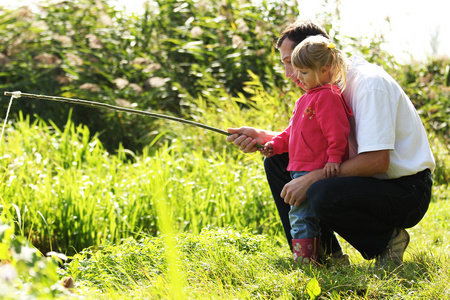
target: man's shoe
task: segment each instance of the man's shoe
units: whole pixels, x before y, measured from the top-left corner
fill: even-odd
[[[410,237],[408,233],[405,229],[401,228],[397,228],[392,235],[385,250],[379,256],[376,261],[376,265],[383,267],[390,264],[399,265],[403,264],[403,256],[406,249],[410,241]]]

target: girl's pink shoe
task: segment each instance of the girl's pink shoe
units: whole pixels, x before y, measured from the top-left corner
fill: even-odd
[[[302,239],[292,239],[293,248],[294,262],[305,262],[303,263],[317,262],[319,253],[320,241],[320,237],[314,237],[316,238]]]

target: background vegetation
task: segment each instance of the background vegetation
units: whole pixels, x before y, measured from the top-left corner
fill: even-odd
[[[335,43],[382,66],[398,80],[417,108],[425,124],[437,163],[432,205],[426,219],[410,232],[414,240],[404,269],[392,273],[375,269],[344,243],[355,265],[341,269],[316,269],[292,265],[258,154],[245,155],[224,143],[224,136],[172,122],[47,101],[24,99],[15,99],[0,150],[0,257],[1,261],[0,296],[13,298],[17,293],[37,297],[89,297],[134,298],[315,298],[430,298],[434,295],[448,295],[448,258],[445,252],[449,245],[448,210],[450,167],[449,149],[450,77],[449,58],[434,58],[425,63],[397,64],[394,58],[381,50],[382,37],[374,37],[368,46],[343,36],[336,30]],[[24,8],[12,11],[0,9],[0,91],[16,91],[80,98],[179,116],[222,128],[245,125],[277,130],[285,126],[300,91],[285,79],[274,46],[279,31],[299,13],[287,2],[263,1],[257,5],[250,1],[151,1],[142,17],[125,15],[101,1],[80,0],[43,6],[37,13]],[[56,282],[65,275],[75,279],[77,289],[69,291]],[[0,111],[6,112],[9,98],[0,95]],[[66,255],[70,258],[56,274]],[[333,20],[326,25],[338,29]]]
[[[277,35],[284,25],[299,12],[287,2],[281,5],[275,1],[262,1],[260,5],[255,5],[250,1],[193,1],[150,1],[143,16],[137,17],[125,15],[101,1],[89,0],[80,0],[41,6],[39,13],[34,13],[26,7],[13,11],[3,11],[0,23],[0,31],[5,33],[0,37],[2,58],[1,63],[0,88],[4,89],[87,99],[143,109],[169,111],[177,115],[190,115],[190,100],[201,95],[210,101],[215,101],[217,90],[223,91],[231,97],[244,92],[244,82],[249,79],[249,70],[257,75],[265,87],[286,85],[282,75],[274,68],[280,60],[273,46]],[[152,140],[158,127],[150,120],[82,107],[73,107],[72,119],[75,124],[83,123],[96,132],[105,132],[100,138],[107,148],[113,152],[121,142],[126,149],[139,150]],[[70,106],[56,103],[38,103],[26,100],[17,102],[16,109],[31,115],[35,114],[60,126],[65,124]]]

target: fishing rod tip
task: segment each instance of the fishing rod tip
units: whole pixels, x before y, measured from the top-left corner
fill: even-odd
[[[13,92],[4,92],[4,95],[12,96],[14,98],[20,98],[21,96],[21,92],[19,91],[15,91]]]

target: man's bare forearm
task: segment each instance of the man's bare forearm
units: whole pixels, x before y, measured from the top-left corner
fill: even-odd
[[[381,150],[379,151],[375,151],[358,154],[358,155],[342,163],[340,167],[340,177],[355,176],[366,177],[370,177],[379,174],[384,173],[388,170],[390,161],[390,150]]]
[[[271,141],[274,137],[280,134],[280,132],[271,131],[265,130],[259,130],[261,139],[264,141],[264,144]]]

